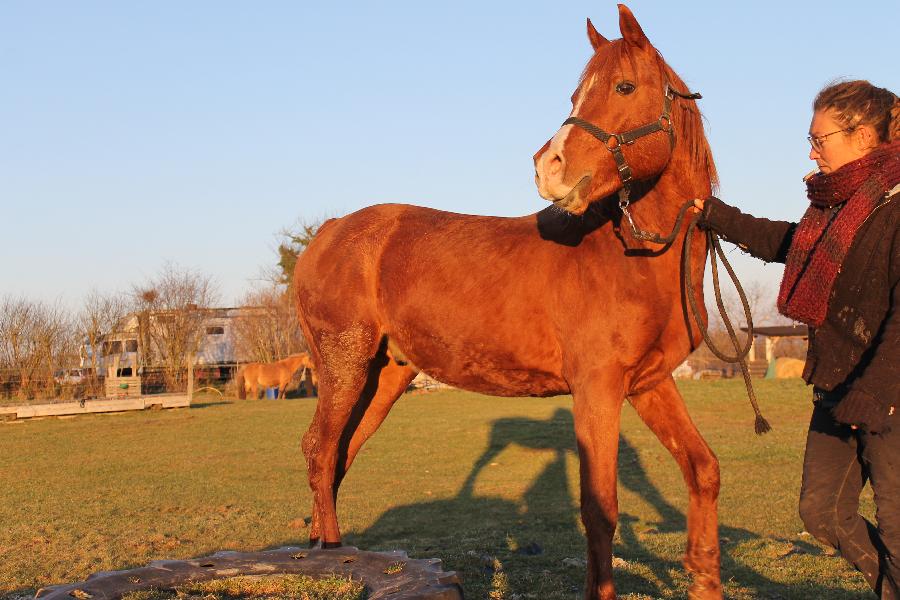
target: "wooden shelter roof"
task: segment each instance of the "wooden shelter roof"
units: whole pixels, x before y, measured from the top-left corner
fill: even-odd
[[[808,337],[808,327],[804,324],[795,324],[791,325],[754,327],[754,334],[772,337]],[[741,327],[741,331],[746,331],[747,327]]]

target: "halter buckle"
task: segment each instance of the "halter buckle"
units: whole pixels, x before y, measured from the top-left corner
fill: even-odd
[[[619,196],[618,205],[623,214],[627,219],[633,236],[638,239],[647,239],[641,235],[644,233],[638,229],[628,208],[630,203],[628,186],[626,185],[618,191]]]
[[[624,186],[618,190],[618,195],[619,199],[618,204],[620,210],[627,215],[628,213],[627,209],[630,203],[628,186]],[[629,217],[630,220],[630,214]]]

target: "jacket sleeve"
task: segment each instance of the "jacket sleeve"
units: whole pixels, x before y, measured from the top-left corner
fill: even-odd
[[[900,233],[899,229],[895,232],[890,260],[890,274],[891,304],[871,352],[870,358],[861,374],[851,381],[848,392],[833,411],[835,419],[843,423],[863,426],[872,433],[887,430],[899,417],[893,416],[895,411],[900,408],[900,305]]]
[[[711,196],[705,200],[701,224],[721,235],[725,240],[735,244],[753,256],[767,262],[775,262],[784,263],[796,227],[795,223],[783,221],[774,221],[745,214],[715,197]]]

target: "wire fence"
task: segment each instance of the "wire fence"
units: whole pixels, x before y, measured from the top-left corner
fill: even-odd
[[[224,393],[230,392],[237,365],[196,366],[192,371],[186,368],[177,370],[151,369],[141,369],[135,374],[129,369],[121,369],[113,375],[96,374],[90,368],[73,368],[56,371],[52,376],[31,374],[13,369],[0,369],[0,403],[7,405],[22,404],[53,403],[136,396],[146,396],[166,394],[187,394],[189,377],[193,377],[193,389],[212,388]]]
[[[241,366],[237,364],[223,365],[202,365],[187,369],[172,370],[143,368],[133,375],[129,369],[122,369],[113,376],[96,375],[88,368],[75,368],[56,372],[52,377],[23,375],[20,371],[11,369],[0,369],[0,406],[51,404],[121,398],[184,395],[201,391],[211,392],[215,390],[220,396],[238,397],[236,376]],[[309,373],[299,368],[287,386],[286,393],[287,398],[303,398],[316,396],[318,392]],[[277,387],[259,391],[262,398],[276,398]],[[193,386],[187,384],[191,378]]]

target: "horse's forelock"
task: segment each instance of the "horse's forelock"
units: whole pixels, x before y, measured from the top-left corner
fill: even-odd
[[[614,61],[618,63],[623,60],[626,53],[624,48],[625,44],[621,43],[621,40],[616,40],[615,42],[605,45],[591,57],[580,75],[578,83],[579,88],[592,74],[599,72],[604,65],[610,61]]]

